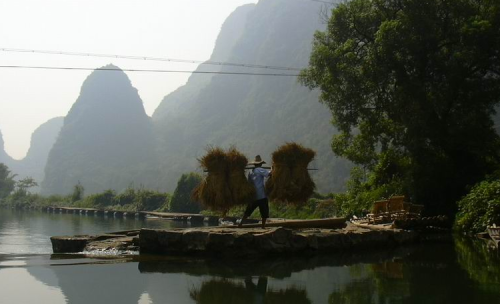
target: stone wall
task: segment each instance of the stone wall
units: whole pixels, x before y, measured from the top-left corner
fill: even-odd
[[[418,242],[419,236],[418,232],[395,229],[374,230],[352,226],[342,229],[333,230],[329,229],[307,229],[295,230],[283,228],[250,229],[226,228],[199,228],[164,230],[141,229],[139,236],[140,253],[175,255],[227,256],[233,257],[266,255],[290,253],[302,253],[336,251],[350,249],[396,246],[405,243]]]

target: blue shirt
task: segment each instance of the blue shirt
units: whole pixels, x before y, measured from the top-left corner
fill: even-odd
[[[264,179],[268,177],[270,173],[270,170],[265,169],[259,167],[255,168],[250,172],[247,179],[253,183],[256,190],[256,198],[257,200],[262,199],[267,197],[265,193]]]

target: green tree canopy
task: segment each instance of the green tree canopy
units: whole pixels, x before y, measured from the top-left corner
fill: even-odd
[[[36,187],[38,186],[38,183],[31,177],[26,177],[20,180],[15,183],[16,193],[24,195],[28,194],[27,193],[29,188]]]
[[[500,224],[500,179],[491,178],[493,179],[483,181],[475,185],[468,194],[461,199],[458,203],[458,214],[457,212],[455,227],[459,230],[465,232],[471,232],[475,233],[484,232],[488,226],[495,224]]]
[[[196,213],[200,213],[201,207],[199,203],[191,200],[191,194],[195,187],[201,182],[202,178],[199,174],[193,173],[183,174],[179,180],[176,188],[173,194],[170,204],[170,211],[175,212]]]
[[[2,163],[0,163],[0,199],[2,199],[6,197],[13,191],[15,186],[15,182],[13,178],[16,177],[14,176],[6,165]]]
[[[302,72],[301,81],[311,88],[320,88],[321,101],[328,105],[333,115],[333,122],[341,131],[331,142],[334,152],[377,174],[372,180],[376,187],[396,177],[405,180],[405,190],[414,200],[427,205],[427,210],[433,213],[454,211],[456,200],[466,193],[466,185],[472,185],[494,169],[499,159],[499,139],[493,128],[492,115],[500,97],[500,2],[493,0],[352,0],[336,7],[333,11],[326,31],[315,34],[309,68]]]

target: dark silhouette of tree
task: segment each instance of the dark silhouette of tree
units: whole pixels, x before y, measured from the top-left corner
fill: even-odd
[[[195,187],[202,181],[202,177],[198,174],[194,173],[187,174],[183,174],[179,180],[170,202],[170,211],[174,212],[197,213],[201,212],[201,207],[199,203],[192,200],[191,198],[191,194]]]
[[[74,202],[82,200],[84,196],[84,188],[79,181],[73,188],[73,191],[71,197],[71,202]]]
[[[14,176],[6,165],[2,163],[0,163],[0,199],[2,199],[6,197],[14,190],[15,185]]]
[[[321,101],[328,105],[333,115],[333,121],[341,133],[334,137],[332,145],[334,152],[367,169],[371,174],[368,178],[371,188],[377,188],[396,179],[403,180],[403,191],[415,200],[427,204],[427,210],[433,213],[454,212],[456,200],[466,193],[466,186],[474,184],[499,164],[499,138],[493,127],[492,115],[500,97],[500,2],[491,0],[480,1],[466,0],[449,1],[441,0],[353,0],[340,5],[334,9],[326,31],[315,34],[309,68],[302,72],[301,79],[308,87],[321,89]]]

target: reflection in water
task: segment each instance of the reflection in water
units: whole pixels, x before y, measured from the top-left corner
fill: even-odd
[[[455,243],[423,244],[416,246],[376,251],[348,252],[310,257],[269,257],[253,260],[188,259],[151,256],[136,256],[99,258],[76,255],[0,255],[0,303],[47,303],[56,304],[101,303],[178,304],[209,303],[313,303],[317,304],[330,303],[419,303],[498,303],[500,296],[500,257],[486,249],[482,244],[465,239],[457,238]],[[39,245],[32,235],[78,230],[87,233],[92,230],[105,230],[117,224],[123,229],[129,225],[143,225],[133,220],[109,220],[70,215],[53,215],[30,213],[14,214],[10,217],[5,217],[2,209],[0,213],[0,250],[19,242],[16,249],[31,250]],[[17,233],[22,234],[17,240]]]
[[[500,262],[497,254],[493,254],[480,246],[481,242],[477,243],[469,239],[457,238],[455,242],[455,248],[450,244],[427,244],[418,247],[406,258],[381,263],[364,265],[369,274],[368,278],[356,280],[333,292],[329,297],[329,303],[333,304],[350,303],[486,303],[498,303],[500,296]],[[461,270],[459,264],[468,271],[468,275]],[[469,278],[476,280],[479,284],[474,284]]]
[[[0,269],[0,303],[5,304],[17,304],[46,303],[57,304],[66,303],[66,298],[59,288],[51,288],[39,281],[26,270],[28,269],[18,268],[7,268],[5,269]],[[50,278],[51,274],[50,271],[46,270],[44,275]]]
[[[363,265],[365,271],[369,273],[369,277],[354,281],[343,288],[332,293],[329,297],[329,303],[341,304],[344,303],[399,303],[410,296],[410,285],[407,279],[406,281],[403,269],[404,265],[402,261],[389,261],[377,264]]]
[[[256,285],[251,277],[247,277],[243,282],[227,279],[213,279],[203,282],[200,288],[194,289],[190,291],[190,296],[198,304],[215,304],[230,303],[253,304],[272,304],[277,303],[304,304],[310,304],[311,302],[308,298],[305,289],[299,289],[294,286],[290,286],[284,289],[273,290],[268,288],[268,277],[259,277]]]
[[[177,258],[172,257],[148,259],[147,257],[141,258],[139,262],[139,269],[141,273],[184,273],[192,275],[210,275],[224,277],[233,277],[264,276],[281,279],[290,277],[294,273],[306,270],[311,270],[320,267],[338,267],[343,268],[347,265],[355,265],[361,263],[379,264],[397,258],[401,259],[407,256],[412,252],[412,248],[407,247],[391,250],[368,251],[356,253],[350,252],[342,252],[325,255],[318,255],[310,257],[278,256],[267,257],[264,259],[247,259],[243,262],[238,259],[216,259]]]
[[[479,283],[481,288],[489,292],[499,292],[500,280],[500,251],[488,249],[486,242],[482,240],[474,240],[460,236],[456,236],[455,246],[460,266],[469,274],[470,278]]]
[[[361,263],[359,254],[351,262],[341,255],[296,258],[266,259],[259,262],[264,266],[258,268],[259,261],[220,261],[171,259],[151,256],[116,259],[83,258],[75,255],[50,258],[46,255],[24,257],[25,263],[19,263],[15,256],[0,257],[0,294],[15,299],[24,299],[27,295],[20,294],[26,289],[38,294],[46,303],[57,304],[98,303],[177,303],[288,303],[292,304],[325,303],[337,304],[346,303],[497,303],[500,296],[500,286],[492,274],[498,274],[498,264],[489,265],[497,271],[490,271],[482,265],[474,247],[465,242],[459,244],[465,248],[463,252],[455,252],[455,244],[427,244],[415,247],[402,256],[374,262],[366,253],[367,263]],[[466,263],[470,268],[465,271],[459,266]],[[238,264],[232,271],[227,270]],[[17,288],[8,287],[14,284]],[[220,269],[219,265],[227,265]]]

